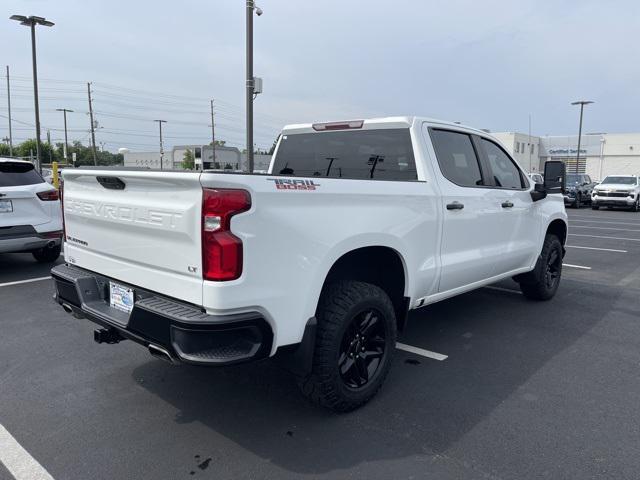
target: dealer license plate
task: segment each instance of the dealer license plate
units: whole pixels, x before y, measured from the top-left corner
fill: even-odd
[[[110,282],[110,306],[130,314],[134,305],[134,290],[114,282]]]
[[[12,200],[0,200],[0,213],[9,213],[13,212]]]

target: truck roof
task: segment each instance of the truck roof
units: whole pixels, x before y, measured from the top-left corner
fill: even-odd
[[[378,129],[401,128],[410,128],[416,121],[420,121],[472,131],[484,135],[492,135],[485,131],[472,127],[453,122],[426,117],[412,116],[392,116],[388,117],[377,117],[365,119],[332,121],[298,124],[290,124],[283,127],[282,134],[314,133],[319,130],[313,128],[314,125],[329,124],[335,124],[355,122],[362,122],[362,129]]]

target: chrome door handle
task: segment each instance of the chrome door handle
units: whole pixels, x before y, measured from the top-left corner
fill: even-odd
[[[463,204],[459,202],[455,201],[451,203],[446,205],[447,210],[460,210],[464,208],[464,204]]]
[[[515,205],[513,203],[509,201],[506,201],[501,204],[502,208],[511,208]]]

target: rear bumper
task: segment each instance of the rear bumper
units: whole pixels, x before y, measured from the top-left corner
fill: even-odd
[[[0,230],[0,253],[19,252],[26,252],[35,250],[49,246],[56,246],[61,244],[62,234],[62,230],[57,230],[45,232],[37,232],[33,226],[15,226],[13,227],[5,227]]]
[[[125,339],[129,339],[151,349],[159,347],[167,352],[174,361],[199,365],[220,366],[244,362],[267,357],[271,351],[273,334],[269,325],[260,313],[256,312],[228,315],[208,315],[200,308],[133,286],[135,301],[132,312],[128,314],[109,306],[109,278],[77,267],[65,264],[54,267],[51,272],[56,288],[54,300],[76,316],[85,318],[103,327]]]

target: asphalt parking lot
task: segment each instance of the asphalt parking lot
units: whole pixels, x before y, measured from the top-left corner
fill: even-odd
[[[339,416],[312,406],[301,396],[290,376],[270,361],[222,369],[171,366],[149,356],[145,350],[128,341],[112,346],[95,344],[92,339],[93,324],[73,319],[51,301],[53,286],[49,280],[24,281],[48,276],[48,267],[36,264],[30,255],[0,255],[0,460],[22,468],[26,478],[85,479],[276,478],[450,479],[597,478],[638,479],[640,473],[640,214],[623,211],[570,210],[570,233],[561,288],[552,302],[538,303],[525,300],[514,282],[506,281],[414,312],[400,342],[447,357],[440,360],[398,349],[393,369],[380,395],[359,411]],[[0,478],[14,478],[0,462]]]

